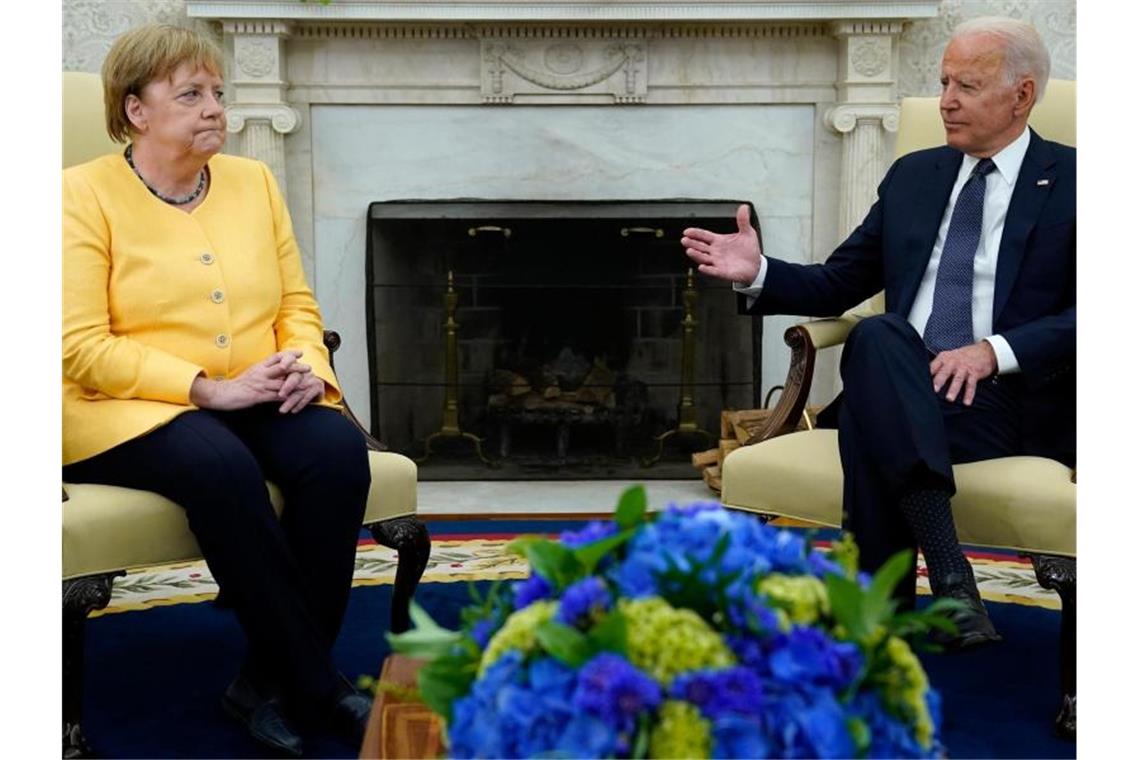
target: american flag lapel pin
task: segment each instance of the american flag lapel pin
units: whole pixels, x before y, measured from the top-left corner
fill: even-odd
[[[1050,179],[1039,179],[1036,183],[1037,186],[1040,187],[1048,186],[1050,183]]]

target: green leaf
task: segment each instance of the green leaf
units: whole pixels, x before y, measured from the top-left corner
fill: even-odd
[[[856,748],[856,756],[862,756],[870,746],[871,742],[871,736],[869,728],[865,721],[859,718],[853,717],[847,720],[847,727]]]
[[[430,661],[446,655],[456,643],[460,641],[461,636],[458,632],[444,631],[431,631],[419,629],[413,629],[401,634],[386,633],[386,637],[393,651]]]
[[[607,614],[590,629],[586,637],[592,653],[607,651],[614,652],[625,655],[628,651],[628,629],[626,620],[620,612],[614,610]]]
[[[646,491],[643,485],[639,484],[626,489],[620,497],[614,517],[619,526],[623,529],[629,529],[635,527],[644,521],[647,510],[648,501]]]
[[[643,713],[638,716],[638,726],[633,745],[631,758],[647,758],[649,750],[650,730],[650,720],[648,714]]]
[[[712,566],[718,566],[726,551],[732,536],[726,532],[719,537],[710,556],[708,564]]]
[[[530,544],[527,549],[527,558],[534,570],[550,581],[560,591],[572,582],[583,575],[582,566],[574,554],[572,550],[555,541],[544,540]]]
[[[549,540],[544,537],[536,535],[520,535],[507,544],[505,551],[510,554],[515,554],[522,557],[527,557],[527,548],[534,543]]]
[[[913,565],[913,552],[905,548],[888,559],[875,574],[864,596],[863,607],[864,621],[868,631],[887,620],[897,605],[891,597],[892,591],[908,573]]]
[[[541,536],[520,536],[507,545],[506,551],[525,557],[534,571],[541,575],[558,590],[562,590],[570,583],[584,575],[583,568],[572,550],[557,542]]]
[[[857,582],[829,573],[824,579],[831,611],[837,622],[845,628],[849,637],[856,641],[862,642],[867,636],[869,632],[865,625],[865,617],[862,610],[864,598],[863,593]]]
[[[410,615],[414,628],[401,634],[386,633],[386,637],[393,651],[428,660],[435,660],[449,653],[454,645],[461,640],[462,635],[458,632],[442,628],[413,600],[410,604]]]
[[[417,677],[417,681],[423,702],[431,709],[447,720],[451,720],[451,706],[454,701],[468,692],[477,674],[478,660],[467,657],[444,657],[422,666]]]
[[[575,668],[579,667],[591,658],[590,646],[584,634],[573,628],[554,621],[547,621],[537,626],[535,630],[536,637],[544,649],[555,658]]]
[[[584,576],[592,575],[600,560],[631,538],[636,531],[632,528],[572,550],[574,555],[583,568]]]

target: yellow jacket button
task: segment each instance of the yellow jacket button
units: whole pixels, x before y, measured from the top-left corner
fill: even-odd
[[[216,304],[222,303],[226,299],[222,290],[214,290],[210,295],[210,300]]]
[[[207,252],[203,252],[199,258],[200,262],[205,265],[210,265],[214,263],[215,257],[211,253]]]
[[[229,337],[224,334],[218,334],[215,339],[215,343],[217,347],[222,348],[226,347],[229,343]]]

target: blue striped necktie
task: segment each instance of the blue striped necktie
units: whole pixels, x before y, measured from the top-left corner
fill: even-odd
[[[935,353],[956,349],[974,342],[973,332],[972,307],[974,257],[979,245],[982,226],[986,176],[996,168],[992,160],[987,158],[980,160],[959,192],[943,247],[937,272],[931,313],[925,327],[923,337],[928,349]]]

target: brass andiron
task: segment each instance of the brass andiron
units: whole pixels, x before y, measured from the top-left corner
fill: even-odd
[[[682,369],[681,396],[678,407],[678,423],[676,427],[657,437],[656,455],[641,461],[643,467],[650,467],[661,458],[665,440],[676,434],[699,434],[704,435],[710,446],[715,439],[712,434],[698,426],[693,396],[695,361],[695,329],[698,323],[695,316],[698,294],[695,287],[693,270],[689,268],[683,293],[684,315],[682,322],[683,331],[682,342]]]
[[[458,296],[454,288],[453,272],[449,270],[447,288],[444,298],[446,316],[445,331],[445,394],[442,412],[442,425],[440,430],[432,434],[426,439],[424,455],[415,461],[419,463],[425,462],[431,455],[433,441],[438,438],[468,438],[474,443],[475,451],[480,460],[489,466],[496,465],[482,453],[482,439],[471,433],[462,431],[459,425],[458,414],[458,377],[457,332],[458,324],[455,318]]]

